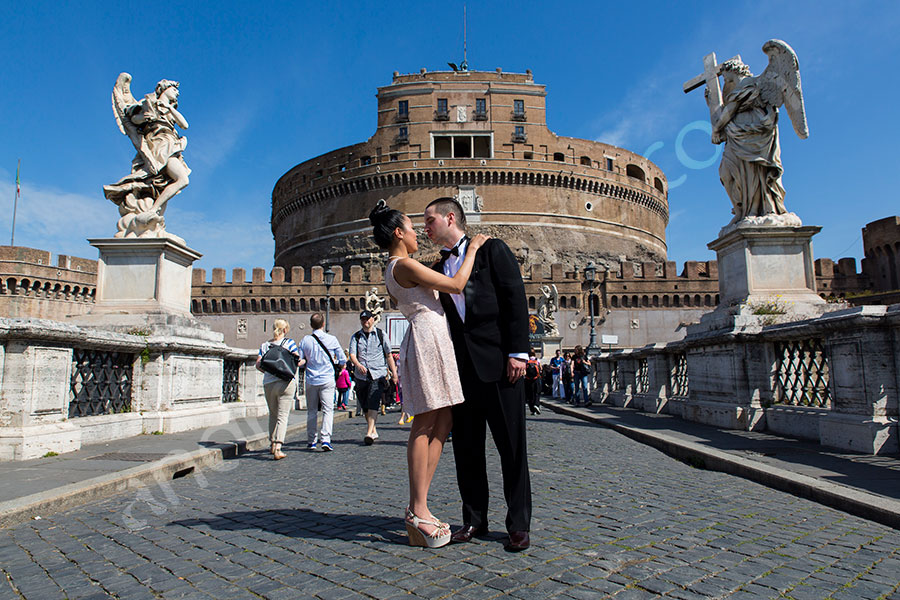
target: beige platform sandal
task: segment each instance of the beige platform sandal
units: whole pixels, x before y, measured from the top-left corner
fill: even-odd
[[[438,548],[447,545],[450,541],[451,533],[448,525],[437,520],[427,520],[418,518],[407,506],[405,522],[410,545],[415,546],[433,548]],[[429,535],[420,529],[420,525],[429,525],[435,528]]]

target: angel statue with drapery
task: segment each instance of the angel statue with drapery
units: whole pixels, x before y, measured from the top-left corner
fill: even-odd
[[[131,75],[122,72],[118,77],[112,93],[113,111],[121,132],[128,136],[136,150],[130,173],[114,184],[103,187],[105,196],[118,205],[120,214],[115,237],[176,237],[165,232],[164,212],[168,201],[188,185],[190,171],[182,156],[188,140],[177,133],[176,128],[187,129],[188,123],[178,110],[179,82],[161,79],[153,93],[148,94],[140,101],[135,100],[130,91]]]
[[[538,320],[543,324],[545,335],[552,337],[559,336],[558,326],[556,322],[555,315],[559,307],[559,297],[558,290],[555,284],[545,285],[540,287],[541,296],[538,300],[539,303],[537,311]]]
[[[717,65],[714,53],[704,57],[704,73],[685,83],[683,88],[686,93],[706,83],[706,97],[712,125],[712,143],[725,143],[719,175],[732,203],[734,217],[726,228],[743,224],[801,226],[800,218],[786,210],[784,202],[785,190],[781,182],[783,170],[778,137],[778,108],[784,105],[799,138],[806,139],[809,135],[801,86],[798,58],[792,48],[784,41],[772,39],[761,47],[770,60],[762,75],[754,76],[738,56]],[[723,88],[719,88],[719,74],[723,77]]]

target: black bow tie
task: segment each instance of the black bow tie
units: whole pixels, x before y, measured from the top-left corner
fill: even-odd
[[[441,249],[440,252],[442,260],[447,260],[450,255],[459,256],[459,248],[462,243],[469,239],[465,235],[460,241],[460,242],[450,249]]]

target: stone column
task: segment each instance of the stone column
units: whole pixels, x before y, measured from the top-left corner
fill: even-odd
[[[771,402],[774,364],[770,344],[751,341],[737,341],[723,337],[709,344],[691,347],[687,351],[690,390],[689,397],[683,404],[683,418],[728,429],[761,430],[765,428],[765,416],[763,405]]]
[[[69,395],[69,382],[71,377],[72,349],[56,347],[45,343],[35,343],[28,340],[8,340],[0,349],[0,383],[3,393],[0,403],[0,460],[24,460],[41,457],[49,451],[60,453],[76,450],[81,446],[81,429],[68,421]]]
[[[634,402],[635,407],[645,412],[661,413],[666,403],[666,394],[668,378],[668,365],[667,356],[662,351],[667,345],[663,343],[658,343],[640,349],[640,353],[636,358],[636,374],[639,369],[643,360],[647,360],[648,384],[646,390],[635,390]]]
[[[900,357],[900,305],[894,305],[886,315],[886,327],[875,328],[862,326],[842,328],[826,338],[826,351],[830,364],[829,384],[832,404],[831,410],[819,417],[819,440],[824,445],[870,454],[897,454],[900,450],[898,435],[898,394],[900,383],[898,361]]]

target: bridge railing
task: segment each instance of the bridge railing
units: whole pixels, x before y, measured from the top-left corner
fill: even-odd
[[[20,460],[76,450],[83,445],[143,434],[168,433],[223,424],[237,418],[258,416],[266,412],[260,374],[255,368],[256,352],[227,347],[223,344],[144,332],[118,333],[47,320],[0,318],[0,460]]]
[[[898,396],[900,392],[900,305],[857,307],[802,321],[768,324],[765,319],[748,319],[721,330],[691,332],[682,341],[600,353],[594,360],[593,402],[668,414],[724,428],[765,431],[812,440],[826,446],[872,454],[898,454]]]

